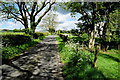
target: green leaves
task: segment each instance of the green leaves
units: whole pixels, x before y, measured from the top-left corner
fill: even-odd
[[[2,49],[2,58],[5,59],[10,59],[16,56],[18,56],[27,49],[32,46],[33,46],[39,42],[40,40],[36,41],[32,41],[24,44],[14,46],[4,47]]]

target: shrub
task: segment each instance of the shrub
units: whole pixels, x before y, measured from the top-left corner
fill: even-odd
[[[38,39],[39,35],[35,33],[34,32],[33,37],[34,39]]]
[[[39,40],[43,40],[45,37],[46,36],[39,36]]]
[[[62,42],[66,42],[68,39],[68,35],[63,34],[59,34],[60,38],[64,41]]]
[[[33,34],[33,38],[36,39],[37,39],[41,36],[44,36],[44,34],[40,32],[37,32]]]
[[[41,32],[37,32],[35,33],[39,36],[43,36],[45,35]]]
[[[11,46],[5,47],[2,48],[2,59],[10,59],[16,57],[14,56],[18,56],[23,52],[33,46],[39,42],[39,40],[37,41],[33,41],[35,40],[28,42],[27,43],[15,46]],[[3,61],[3,63],[4,63],[4,62]]]
[[[31,37],[28,35],[17,35],[13,34],[15,35],[11,34],[9,35],[2,35],[2,42],[3,46],[11,46],[23,44],[27,42],[31,41]]]
[[[20,30],[22,29],[14,29],[13,32],[25,32],[25,29]]]

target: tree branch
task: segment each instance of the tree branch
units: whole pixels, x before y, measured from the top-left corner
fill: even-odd
[[[32,15],[33,15],[35,11],[36,5],[37,7],[37,2],[34,2],[32,8],[31,16]]]
[[[30,17],[30,14],[26,5],[25,4],[26,11]]]
[[[20,13],[23,19],[24,19],[24,16],[22,10],[22,4],[21,3],[23,2],[17,2],[17,4],[19,8]]]
[[[9,12],[10,13],[17,18],[22,20],[22,18],[21,18],[16,15],[10,10],[7,8],[6,7],[4,4],[3,5]],[[3,11],[3,12],[8,13],[7,11]]]
[[[25,17],[27,17],[26,12],[27,12],[25,8],[25,2],[22,3],[23,7],[23,11],[25,15]]]
[[[36,12],[34,16],[36,16],[47,4],[51,2],[48,2],[45,4],[46,1],[44,1],[42,7],[37,11]]]
[[[41,15],[36,23],[37,26],[41,20],[47,13],[51,8],[54,3],[55,5],[55,2],[51,3],[48,9],[44,12],[42,16]]]

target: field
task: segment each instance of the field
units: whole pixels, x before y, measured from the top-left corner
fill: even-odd
[[[119,78],[120,80],[119,72],[119,68],[120,70],[119,65],[120,61],[119,57],[120,55],[118,50],[115,50],[115,52],[112,50],[108,50],[108,52],[104,53],[100,52],[98,56],[97,65],[95,68],[91,67],[91,64],[88,63],[89,60],[87,61],[85,60],[89,59],[91,60],[89,61],[93,61],[93,53],[90,52],[86,50],[79,49],[79,52],[75,52],[75,49],[71,50],[73,49],[70,47],[74,46],[74,48],[77,48],[73,45],[76,45],[76,43],[64,43],[60,37],[55,38],[59,41],[59,50],[62,62],[65,64],[64,69],[64,75],[66,80],[76,80],[85,79],[85,80],[89,79],[93,79],[93,78],[97,79],[101,79],[104,80],[102,79],[109,80],[117,79]],[[114,54],[109,54],[107,53],[111,52]],[[78,61],[81,59],[83,59],[82,61]],[[80,54],[80,56],[77,55]],[[79,54],[76,54],[77,53]],[[84,56],[81,56],[82,55]]]
[[[0,35],[8,35],[12,34],[16,35],[17,34],[21,34],[21,35],[26,33],[20,32],[0,32]]]
[[[120,64],[119,66],[120,62],[120,57],[119,59],[120,55],[120,54],[99,54],[97,64],[97,68],[101,71],[102,71],[104,75],[108,78],[120,78],[119,74],[120,68]]]

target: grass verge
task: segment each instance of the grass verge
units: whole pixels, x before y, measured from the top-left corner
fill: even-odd
[[[34,39],[31,41],[27,43],[15,46],[2,47],[2,59],[11,59],[17,56],[18,56],[24,52],[24,51],[29,49],[37,44],[42,40],[46,37],[45,36],[43,37],[42,37],[38,39]]]
[[[94,80],[98,79],[103,80],[120,80],[120,65],[119,67],[120,61],[120,55],[118,50],[108,50],[108,51],[103,53],[103,52],[100,51],[99,56],[98,54],[97,67],[95,68],[91,67],[91,65],[87,62],[86,61],[88,59],[89,59],[89,56],[87,56],[89,53],[89,51],[83,50],[85,51],[81,51],[77,52],[81,55],[77,55],[75,51],[73,50],[71,50],[71,46],[75,45],[74,44],[73,42],[72,45],[71,45],[67,43],[62,42],[62,39],[59,37],[55,38],[57,39],[59,48],[60,56],[62,61],[65,65],[63,69],[64,71],[65,80],[90,80],[90,79]],[[82,55],[86,53],[87,55]],[[79,60],[81,59],[82,61]],[[72,38],[71,36],[70,38]],[[87,58],[85,58],[86,56]],[[85,61],[84,59],[85,59],[86,59]]]
[[[120,57],[119,59],[120,54],[99,54],[98,57],[97,66],[100,71],[102,71],[102,72],[107,78],[111,78],[112,80],[112,78],[116,79],[120,79],[120,71],[119,73],[120,69],[120,64],[119,66],[120,62]]]
[[[77,53],[75,48],[77,48],[75,43],[66,43],[62,42],[61,38],[59,37],[55,38],[57,39],[58,43],[59,50],[61,59],[63,63],[64,64],[65,64],[64,68],[63,69],[63,74],[65,78],[65,80],[89,80],[93,79],[91,80],[102,79],[106,79],[104,75],[103,75],[101,71],[100,72],[97,68],[93,68],[91,65],[92,57],[92,53],[88,52],[89,51],[79,50],[78,49]]]

